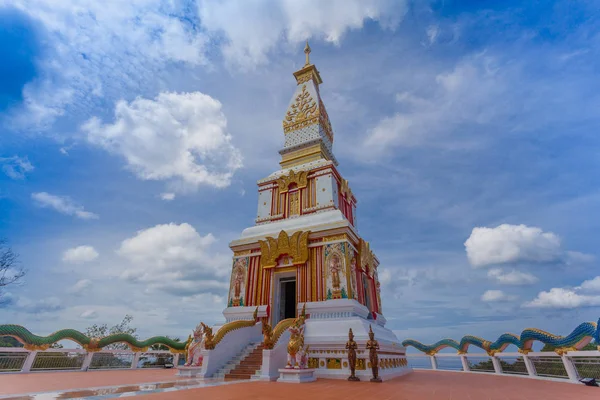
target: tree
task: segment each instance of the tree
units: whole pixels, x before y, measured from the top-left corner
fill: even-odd
[[[133,328],[129,325],[134,318],[130,315],[126,315],[121,323],[109,328],[107,324],[99,325],[95,324],[87,328],[85,332],[86,336],[98,339],[115,334],[128,334],[137,339],[136,332],[137,328]],[[124,343],[115,343],[105,347],[105,349],[112,350],[128,350],[128,345]]]
[[[6,239],[0,239],[0,298],[2,294],[2,288],[11,284],[16,284],[24,277],[26,272],[20,265],[18,259],[18,254],[14,253],[10,247],[8,247]]]
[[[579,350],[583,351],[592,350],[597,350],[597,346],[596,344],[592,339],[592,341],[581,349]],[[545,344],[541,350],[539,351],[544,352],[549,352],[554,351],[556,347],[548,344]]]

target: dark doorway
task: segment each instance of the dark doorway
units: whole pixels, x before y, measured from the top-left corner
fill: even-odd
[[[280,290],[279,321],[289,318],[296,318],[296,280],[294,276],[289,278],[282,278],[280,281]]]

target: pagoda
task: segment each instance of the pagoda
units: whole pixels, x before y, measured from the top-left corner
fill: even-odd
[[[296,317],[304,307],[307,316],[305,342],[310,345],[312,366],[320,368],[317,376],[332,376],[343,373],[343,357],[332,357],[341,353],[348,335],[348,328],[352,328],[358,343],[367,342],[369,329],[373,329],[383,350],[397,359],[389,364],[396,376],[410,370],[396,357],[403,357],[405,353],[394,333],[385,327],[386,319],[383,315],[378,274],[379,260],[357,231],[356,208],[357,200],[348,183],[337,169],[338,163],[333,153],[334,132],[320,93],[321,75],[309,57],[311,50],[307,42],[305,49],[306,61],[302,68],[293,73],[297,85],[283,120],[284,146],[279,152],[281,156],[280,169],[258,182],[258,209],[255,225],[244,230],[239,238],[229,244],[234,254],[227,308],[223,312],[227,322],[250,319],[257,308],[259,318],[274,327],[281,321]]]

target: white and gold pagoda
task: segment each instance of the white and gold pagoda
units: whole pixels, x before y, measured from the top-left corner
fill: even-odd
[[[321,76],[315,65],[310,63],[308,42],[305,49],[306,64],[293,74],[298,84],[283,119],[284,146],[281,152],[280,169],[258,182],[258,209],[255,226],[245,229],[239,238],[229,244],[234,253],[228,304],[224,312],[227,322],[249,319],[258,307],[260,316],[272,326],[285,319],[296,317],[304,305],[307,313],[305,341],[310,347],[309,353],[311,366],[317,368],[316,377],[347,376],[347,361],[344,357],[344,346],[351,327],[360,346],[368,340],[368,333],[371,326],[380,343],[384,368],[380,371],[383,377],[397,376],[409,371],[404,357],[405,351],[392,331],[384,327],[387,320],[383,316],[378,275],[379,261],[366,241],[361,238],[356,227],[356,199],[347,181],[342,176],[332,150],[334,133],[320,93]],[[365,358],[368,354],[363,351],[359,356],[358,376],[370,374]]]

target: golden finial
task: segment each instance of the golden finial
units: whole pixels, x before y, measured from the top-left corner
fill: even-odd
[[[306,42],[306,45],[304,49],[304,52],[306,56],[306,61],[305,66],[310,65],[309,56],[311,49],[308,43],[308,39]]]

